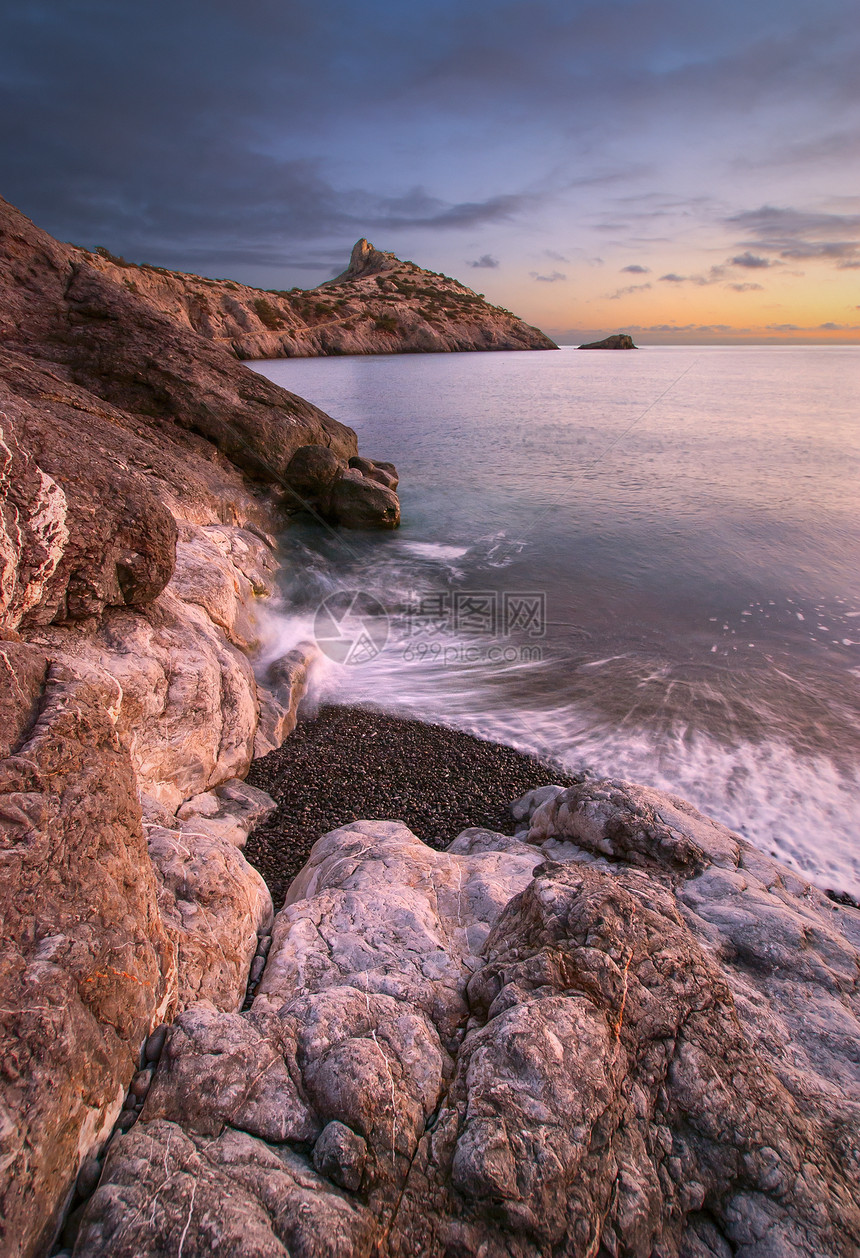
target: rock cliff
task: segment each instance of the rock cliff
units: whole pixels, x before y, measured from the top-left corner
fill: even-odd
[[[241,1006],[259,937],[272,923],[270,892],[241,854],[241,844],[272,801],[240,783],[254,754],[277,745],[291,728],[310,656],[287,662],[265,685],[257,685],[250,661],[259,636],[255,606],[271,593],[276,562],[271,532],[290,510],[311,505],[292,485],[290,469],[300,450],[322,450],[330,462],[328,520],[356,526],[392,527],[399,517],[394,469],[359,458],[353,431],[241,366],[235,359],[0,202],[0,665],[4,673],[0,743],[0,998],[4,1039],[0,1065],[0,1253],[26,1256],[46,1253],[79,1169],[113,1127],[148,1031],[196,999],[227,1011]]]
[[[145,297],[148,303],[187,329],[230,350],[236,357],[250,359],[350,354],[547,349],[558,348],[546,335],[449,277],[431,272],[376,249],[364,238],[355,245],[348,268],[335,279],[310,290],[262,291],[227,280],[213,280],[147,266],[136,266],[104,254],[75,250],[77,257],[130,292]]]

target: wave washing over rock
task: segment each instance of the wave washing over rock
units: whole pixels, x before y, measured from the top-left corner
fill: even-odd
[[[860,1248],[859,917],[677,798],[612,780],[543,787],[516,803],[517,836],[472,827],[439,853],[395,820],[354,820],[319,839],[275,920],[268,888],[240,851],[250,829],[269,816],[274,801],[243,781],[254,755],[274,749],[293,727],[311,656],[302,649],[270,662],[262,686],[250,666],[260,635],[256,604],[269,593],[277,559],[270,533],[283,512],[303,505],[331,525],[392,528],[399,517],[394,468],[358,455],[353,431],[246,369],[108,266],[56,242],[0,202],[0,578],[2,895],[0,1110],[0,1249],[4,1255],[146,1256],[393,1255],[847,1255]]]

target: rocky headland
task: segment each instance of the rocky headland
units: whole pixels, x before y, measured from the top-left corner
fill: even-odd
[[[559,348],[544,333],[450,277],[422,269],[415,264],[379,250],[362,237],[354,246],[348,267],[334,279],[310,290],[264,291],[228,280],[216,280],[145,265],[137,266],[103,251],[74,250],[78,258],[208,341],[224,346],[239,359],[322,356],[327,355],[509,350],[543,350]]]
[[[297,648],[255,677],[260,618],[279,560],[273,534],[297,510],[314,512],[323,527],[395,528],[400,516],[395,468],[358,453],[353,431],[240,365],[229,339],[208,336],[134,280],[140,272],[56,242],[0,201],[0,656],[7,683],[0,692],[0,1010],[0,1253],[11,1258],[171,1258],[325,1256],[769,1258],[860,1254],[860,917],[678,798],[624,782],[575,779],[464,735],[367,713],[327,714],[288,751],[314,648]],[[391,277],[367,246],[327,293]],[[270,889],[244,847],[285,899],[276,915]]]

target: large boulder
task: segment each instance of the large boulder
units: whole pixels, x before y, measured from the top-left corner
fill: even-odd
[[[351,456],[347,464],[326,447],[311,444],[299,448],[293,456],[286,470],[285,481],[288,491],[287,505],[299,510],[305,509],[343,527],[360,529],[395,528],[399,524],[400,514],[399,503],[395,491],[399,480],[393,464],[377,462],[357,456]]]
[[[400,510],[398,497],[392,489],[365,475],[356,468],[350,467],[340,475],[333,485],[329,502],[329,514],[334,522],[344,527],[355,529],[394,529],[400,524]]]

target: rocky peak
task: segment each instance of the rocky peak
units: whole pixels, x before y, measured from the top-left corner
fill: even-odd
[[[331,285],[372,276],[399,268],[403,264],[393,253],[377,250],[365,237],[357,241],[352,250],[349,264],[346,270],[327,283]]]

